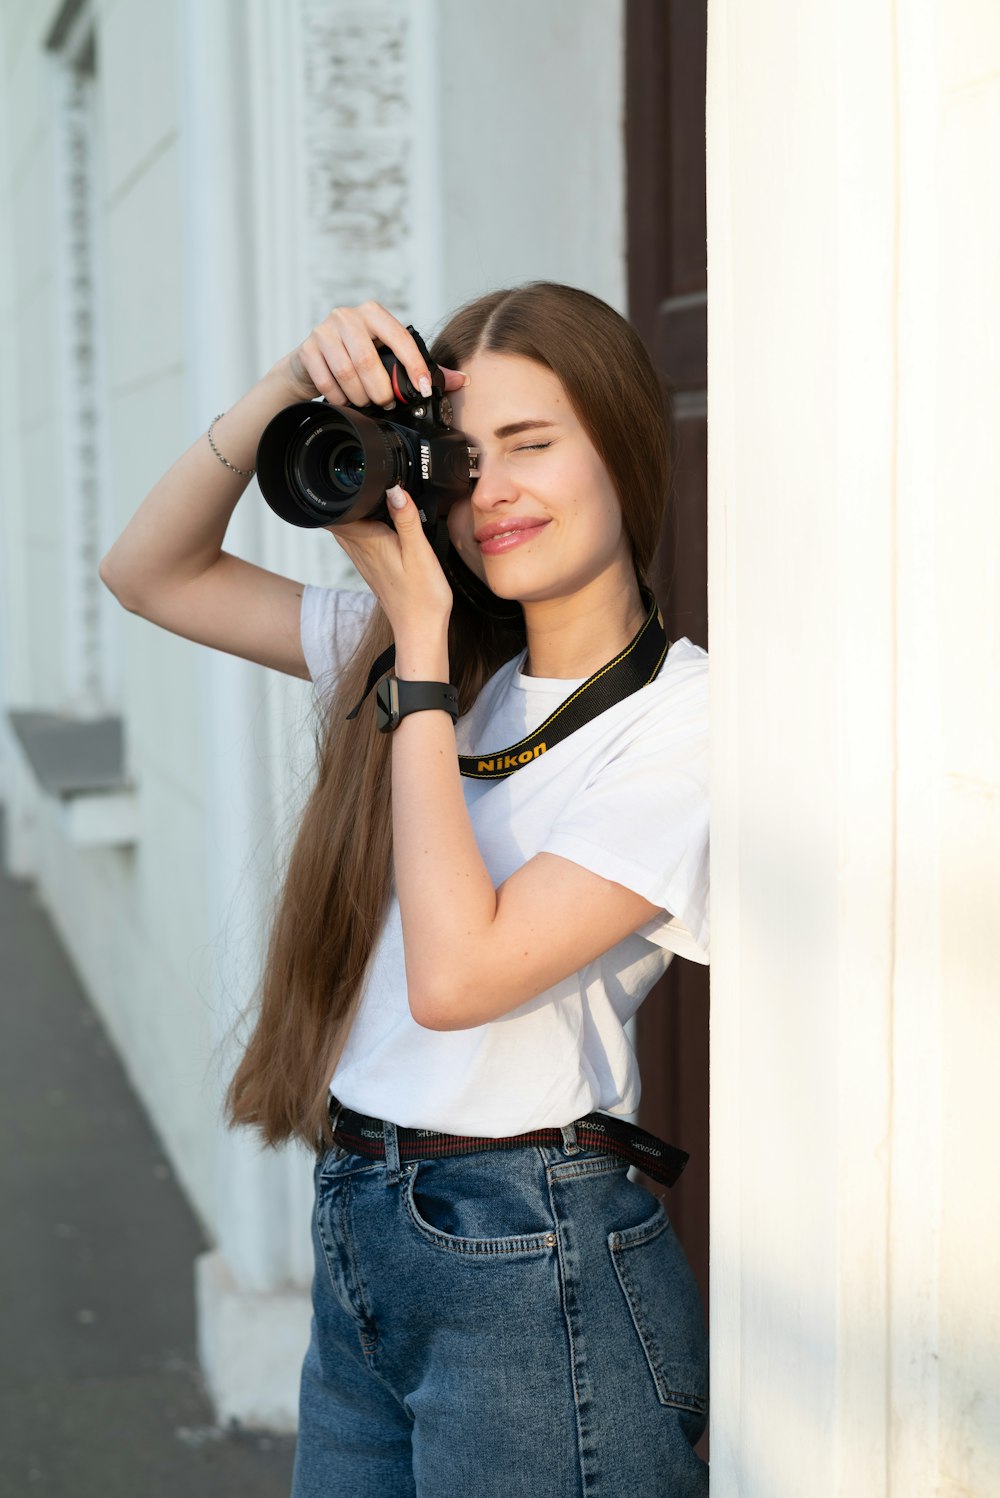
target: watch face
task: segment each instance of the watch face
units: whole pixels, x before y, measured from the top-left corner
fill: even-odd
[[[398,704],[398,690],[396,686],[396,679],[390,676],[379,682],[376,689],[376,710],[378,731],[383,733],[393,730],[399,721]]]

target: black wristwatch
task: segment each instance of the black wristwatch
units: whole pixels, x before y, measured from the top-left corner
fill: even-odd
[[[421,710],[444,709],[456,721],[459,715],[457,690],[453,685],[439,682],[417,682],[389,676],[381,680],[376,689],[377,730],[383,733],[393,731],[406,714]]]

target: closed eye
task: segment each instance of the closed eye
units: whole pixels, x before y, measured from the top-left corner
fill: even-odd
[[[516,451],[533,450],[541,450],[553,445],[547,441],[546,443],[527,445],[515,449]]]

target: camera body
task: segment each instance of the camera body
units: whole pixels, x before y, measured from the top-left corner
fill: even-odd
[[[399,483],[415,501],[432,536],[444,531],[440,523],[454,503],[470,496],[475,481],[477,452],[469,446],[464,434],[451,428],[452,410],[441,369],[431,360],[420,334],[408,327],[427,362],[432,382],[432,396],[422,396],[391,349],[381,348],[378,353],[391,379],[397,407],[390,413],[374,403],[362,407],[332,405],[324,400],[299,402],[283,409],[269,422],[259,441],[256,462],[258,483],[266,503],[282,519],[299,527],[320,528],[365,519],[382,520],[391,526],[385,490]]]

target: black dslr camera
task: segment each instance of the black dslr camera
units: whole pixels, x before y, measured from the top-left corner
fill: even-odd
[[[380,405],[338,406],[324,400],[299,402],[283,409],[270,422],[260,438],[256,461],[258,483],[266,503],[281,519],[301,527],[324,527],[364,519],[382,520],[391,525],[386,498],[386,488],[399,483],[419,507],[425,528],[441,559],[448,543],[444,518],[454,503],[470,496],[476,476],[477,451],[469,447],[464,434],[451,428],[452,404],[444,389],[444,375],[431,359],[420,335],[409,327],[431,373],[432,395],[426,399],[414,386],[392,349],[384,347],[377,352],[391,379],[397,405],[390,417]]]

